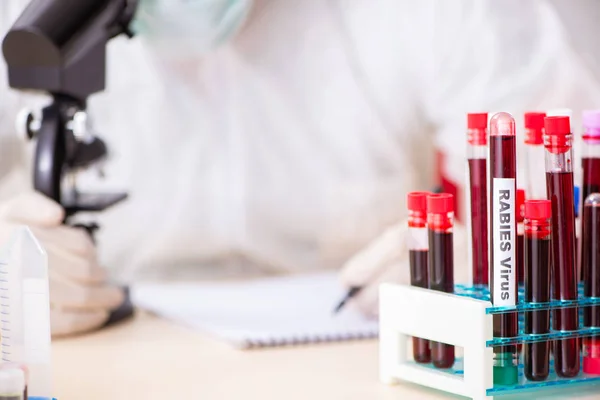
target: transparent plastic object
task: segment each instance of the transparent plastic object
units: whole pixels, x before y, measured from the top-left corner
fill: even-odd
[[[523,290],[521,287],[518,294],[519,300],[517,306],[507,306],[489,307],[486,311],[487,314],[498,314],[508,312],[521,311],[548,310],[560,308],[568,308],[589,306],[596,305],[600,305],[600,297],[585,297],[583,294],[583,286],[579,284],[578,291],[578,299],[572,300],[554,300],[542,303],[526,302],[523,299]],[[479,300],[490,301],[490,294],[488,289],[477,286],[471,286],[459,284],[455,286],[455,294],[461,296],[471,297]]]
[[[580,307],[580,313],[582,307],[600,304],[600,298],[594,297],[584,297],[582,287],[579,287],[579,298],[576,300],[555,300],[543,303],[532,303],[524,302],[522,290],[519,290],[519,301],[517,306],[505,307],[488,307],[485,314],[496,314],[514,311],[520,312],[519,319],[521,321],[523,312],[543,310],[551,310],[561,308],[567,308]],[[531,343],[540,342],[558,339],[565,339],[600,335],[600,327],[583,327],[583,323],[580,320],[579,329],[571,331],[554,331],[544,334],[524,334],[521,323],[519,325],[519,335],[515,337],[505,338],[496,338],[486,342],[486,347],[494,347],[504,345],[509,345],[523,343]],[[461,296],[465,296],[481,300],[489,301],[490,296],[487,288],[473,287],[465,285],[455,285],[455,294]]]
[[[52,399],[51,376],[51,340],[47,255],[28,227],[19,227],[15,231],[10,241],[0,252],[0,322],[2,362],[9,362],[27,366],[29,372],[28,390],[29,398]]]
[[[581,373],[576,378],[562,378],[557,376],[554,371],[554,360],[550,360],[550,373],[548,377],[545,381],[530,381],[524,376],[522,359],[520,359],[518,374],[518,383],[513,385],[494,385],[494,387],[487,389],[486,394],[489,396],[496,396],[520,393],[534,389],[539,389],[565,386],[572,387],[576,385],[595,383],[600,383],[600,376]],[[430,364],[417,364],[411,361],[416,366],[434,371],[437,374],[453,376],[460,378],[464,377],[464,360],[458,357],[454,365],[451,369],[442,370],[434,367]],[[534,398],[543,398],[535,396]]]
[[[24,398],[26,383],[25,372],[16,366],[12,366],[8,368],[0,368],[0,399],[19,400],[28,400]]]

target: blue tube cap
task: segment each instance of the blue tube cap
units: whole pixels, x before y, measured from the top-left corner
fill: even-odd
[[[28,396],[27,400],[58,400],[55,398],[44,397],[32,396]]]
[[[579,217],[579,212],[580,192],[580,187],[578,186],[574,186],[574,198],[575,216],[578,217]]]

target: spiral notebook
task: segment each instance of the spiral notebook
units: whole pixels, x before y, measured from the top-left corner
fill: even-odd
[[[339,283],[337,273],[321,273],[319,274],[271,278],[231,283],[210,283],[138,284],[132,288],[132,298],[137,307],[148,310],[158,315],[225,340],[240,348],[252,348],[374,338],[378,335],[378,324],[376,320],[367,319],[348,306],[335,316],[332,311],[345,292]]]

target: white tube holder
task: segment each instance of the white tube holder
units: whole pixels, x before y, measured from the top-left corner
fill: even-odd
[[[486,313],[486,308],[491,307],[491,302],[416,287],[393,284],[382,284],[380,288],[380,380],[389,385],[402,380],[479,400],[494,398],[486,394],[488,388],[493,388],[493,349],[486,346],[486,342],[493,339],[492,315]],[[462,347],[464,351],[464,373],[462,377],[415,363],[407,350],[409,338],[412,336]]]
[[[493,313],[506,312],[500,307],[493,308],[489,300],[489,294],[479,288],[472,288],[458,285],[454,288],[457,294],[445,293],[416,287],[392,284],[382,284],[380,288],[380,378],[382,382],[392,384],[404,380],[477,400],[489,399],[506,394],[550,388],[559,389],[568,388],[572,390],[574,385],[600,383],[600,375],[586,374],[583,370],[574,378],[560,378],[552,371],[545,381],[529,381],[520,373],[519,383],[512,385],[493,385],[493,346],[502,345],[502,340],[493,338]],[[457,346],[463,349],[463,359],[458,358],[451,369],[436,369],[430,364],[417,364],[408,353],[408,342],[410,337],[416,337]],[[581,318],[583,307],[600,306],[600,298],[585,298],[580,284],[578,300],[553,300],[548,303],[524,303],[520,301],[514,312],[522,313],[534,310],[550,310],[578,306]],[[581,327],[574,331],[555,331],[542,335],[519,333],[518,337],[508,340],[514,344],[558,340],[570,338],[600,337],[600,327]],[[553,360],[549,362],[552,370]]]

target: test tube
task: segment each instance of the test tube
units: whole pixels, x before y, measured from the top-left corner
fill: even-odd
[[[427,221],[429,237],[429,260],[428,265],[429,289],[448,293],[452,293],[454,289],[453,242],[453,225],[454,199],[451,194],[443,193],[441,194],[430,194],[427,198]],[[455,359],[454,345],[436,342],[430,342],[431,353],[433,365],[438,368],[449,368],[453,366]]]
[[[527,112],[524,116],[525,125],[526,165],[527,181],[526,190],[530,198],[541,199],[546,199],[546,187],[543,167],[544,163],[544,149],[543,142],[544,120],[546,114],[542,112]]]
[[[410,192],[407,197],[407,203],[409,215],[408,222],[407,246],[409,250],[410,273],[411,285],[423,288],[428,288],[428,235],[426,222],[427,214],[427,200],[428,192]],[[413,337],[413,357],[416,362],[421,363],[427,363],[431,362],[431,355],[429,341],[421,338]]]
[[[0,253],[0,318],[2,362],[26,366],[28,373],[27,393],[38,400],[51,399],[51,362],[50,317],[47,260],[46,254],[28,228],[18,228],[7,246]]]
[[[582,222],[580,216],[580,191],[581,193],[580,186],[574,185],[574,211],[575,219],[576,251],[576,278],[583,282],[583,274],[581,268],[581,259],[582,253],[581,242],[581,238]],[[578,178],[574,177],[574,181]]]
[[[8,367],[0,367],[0,400],[28,400],[25,394],[26,390],[26,382],[25,373],[22,369],[15,366]]]
[[[514,119],[510,114],[502,112],[494,115],[490,121],[490,179],[492,211],[491,216],[491,264],[492,268],[491,279],[491,299],[494,306],[515,306],[517,302],[517,262],[516,243],[517,239],[516,180],[516,146],[515,123]],[[494,383],[505,385],[516,384],[518,380],[517,345],[494,346]],[[494,337],[514,337],[518,335],[518,316],[516,312],[493,315],[493,331]]]
[[[467,118],[467,151],[469,180],[468,184],[469,232],[471,249],[470,258],[472,266],[472,283],[476,286],[487,286],[489,269],[488,250],[487,171],[487,157],[488,153],[487,134],[488,113],[468,113]]]
[[[524,207],[526,198],[525,191],[521,189],[517,189],[516,201],[517,219],[517,272],[519,286],[524,284],[524,218],[525,220]]]
[[[582,266],[584,281],[584,295],[587,297],[600,297],[600,193],[592,193],[585,199],[583,210],[582,253]],[[584,348],[583,371],[589,374],[600,375],[600,338],[596,336],[584,339]],[[600,306],[584,307],[584,326],[600,328]]]
[[[578,296],[577,285],[574,198],[574,185],[572,155],[572,137],[569,117],[563,116],[555,116],[545,118],[545,133],[544,137],[547,192],[548,197],[552,205],[552,231],[551,235],[552,259],[552,298],[560,300],[576,300]],[[555,372],[562,377],[575,377],[580,371],[580,344],[578,338],[554,340]],[[578,329],[578,311],[575,307],[558,309],[553,311],[553,329],[559,331],[572,331]]]
[[[583,111],[582,153],[582,166],[583,176],[581,190],[582,194],[581,199],[585,200],[591,193],[600,193],[600,110]],[[583,259],[582,253],[580,253],[580,260]]]
[[[527,200],[525,204],[525,219],[524,223],[525,235],[524,252],[525,286],[524,296],[526,302],[545,303],[550,302],[550,271],[551,249],[551,202],[547,200]],[[532,343],[525,343],[524,348],[524,372],[527,379],[534,381],[543,381],[549,376],[549,363],[550,345],[548,341]],[[529,311],[524,314],[524,332],[528,334],[547,334],[550,330],[550,311],[546,310],[539,311]]]
[[[583,172],[582,199],[586,199],[591,193],[600,193],[600,110],[586,111],[583,114],[582,152],[582,166]]]

